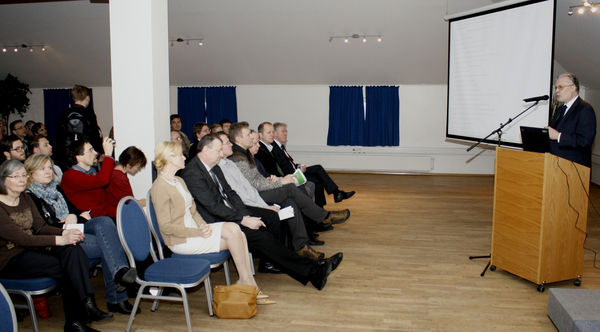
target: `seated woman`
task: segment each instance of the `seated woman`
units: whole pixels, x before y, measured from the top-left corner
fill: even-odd
[[[197,254],[217,252],[226,249],[230,250],[239,274],[241,284],[257,285],[251,271],[246,238],[236,223],[224,222],[207,224],[197,211],[194,201],[183,180],[174,174],[185,167],[185,158],[182,153],[180,144],[173,142],[163,142],[156,147],[154,165],[160,172],[151,189],[151,197],[155,210],[161,234],[166,244],[172,252],[180,254]],[[268,299],[268,296],[260,292],[256,299],[258,304],[270,304],[275,302]]]
[[[25,169],[29,175],[27,191],[47,224],[61,228],[66,224],[77,223],[84,224],[85,241],[79,243],[89,258],[100,258],[106,289],[107,306],[110,311],[125,314],[131,314],[132,306],[128,301],[128,297],[125,284],[135,283],[136,270],[129,268],[126,257],[123,251],[114,222],[107,216],[91,218],[88,212],[82,213],[66,200],[54,178],[52,161],[48,155],[34,154],[25,161]]]
[[[11,160],[3,163],[0,167],[0,277],[16,279],[25,278],[48,277],[59,280],[65,317],[65,331],[97,331],[85,325],[88,320],[98,321],[112,317],[112,315],[99,310],[94,299],[94,292],[89,277],[88,259],[83,249],[77,243],[84,240],[84,234],[76,229],[62,229],[48,226],[43,220],[31,198],[24,193],[28,176],[22,162]]]
[[[124,197],[129,196],[133,196],[133,192],[129,181],[128,174],[133,176],[146,166],[147,161],[143,152],[134,146],[130,146],[123,151],[119,157],[118,163],[113,169],[108,187],[105,190],[105,199],[106,209],[108,216],[116,220],[116,212],[119,201]],[[140,206],[145,207],[146,199],[136,200]]]

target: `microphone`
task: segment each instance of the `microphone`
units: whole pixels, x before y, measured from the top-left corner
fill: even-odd
[[[548,95],[544,95],[542,96],[532,97],[524,99],[522,100],[525,102],[535,102],[544,100],[548,100],[550,97]]]

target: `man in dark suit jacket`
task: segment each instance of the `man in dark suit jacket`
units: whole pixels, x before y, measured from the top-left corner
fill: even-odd
[[[315,184],[315,203],[321,207],[326,204],[324,190],[329,194],[334,195],[334,201],[337,203],[345,199],[352,197],[355,193],[354,191],[349,192],[345,192],[339,189],[337,185],[330,177],[321,165],[313,165],[308,167],[295,163],[291,155],[286,150],[285,145],[287,142],[287,125],[284,123],[275,123],[273,126],[274,130],[273,134],[274,138],[272,144],[272,153],[284,174],[290,174],[294,173],[296,169],[300,169],[305,175],[307,179]]]
[[[246,236],[250,250],[255,252],[272,262],[295,279],[304,284],[309,281],[319,290],[323,288],[330,272],[334,270],[342,260],[343,254],[339,253],[327,259],[315,260],[298,255],[294,252],[282,246],[266,229],[260,218],[252,217],[250,212],[235,191],[231,189],[218,165],[219,160],[223,157],[221,140],[213,133],[202,138],[198,144],[198,154],[186,166],[182,173],[183,178],[196,203],[197,209],[206,222],[227,221],[236,222]]]
[[[586,102],[579,97],[579,82],[576,76],[571,73],[566,73],[559,76],[555,83],[555,94],[558,101],[564,104],[562,107],[556,109],[552,121],[548,127],[549,133],[551,153],[564,158],[591,168],[591,150],[596,132],[596,123],[595,112],[591,105]]]
[[[273,141],[273,125],[269,122],[264,122],[259,125],[258,129],[259,139],[259,150],[255,156],[261,163],[264,168],[269,174],[277,176],[283,176],[285,175],[281,169],[277,164],[275,157],[271,152]]]

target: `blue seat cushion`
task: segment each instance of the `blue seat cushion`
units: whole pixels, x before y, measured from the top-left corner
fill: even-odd
[[[166,282],[184,284],[189,284],[194,283],[202,279],[210,270],[210,265],[209,261],[201,259],[192,260],[188,259],[167,258],[156,262],[146,269],[144,276],[146,281],[162,282]]]
[[[36,291],[41,290],[56,286],[58,283],[57,281],[51,278],[43,277],[38,278],[18,279],[0,279],[0,282],[6,289],[11,290]]]
[[[229,250],[224,250],[219,252],[213,253],[200,254],[192,255],[185,255],[173,253],[171,257],[173,258],[190,259],[199,259],[197,258],[208,260],[211,265],[219,263],[228,257],[230,254]]]

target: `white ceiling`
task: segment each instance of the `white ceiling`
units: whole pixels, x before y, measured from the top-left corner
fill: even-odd
[[[503,1],[500,0],[274,0],[170,0],[169,5],[169,38],[204,38],[205,46],[179,46],[170,48],[170,80],[172,85],[269,84],[445,84],[447,80],[447,51],[448,23],[443,20],[443,16]],[[37,3],[0,5],[0,44],[42,43],[50,46],[46,53],[0,53],[0,77],[10,72],[32,87],[67,87],[77,83],[93,86],[110,86],[109,15],[108,4],[88,1],[60,1]],[[558,0],[555,59],[566,69],[577,73],[586,85],[600,87],[600,68],[597,64],[600,57],[598,28],[600,15],[581,17],[565,15],[570,4],[580,4],[581,0]],[[354,34],[384,35],[382,43],[369,42],[364,44],[357,40],[346,45],[338,39],[331,43],[328,36]],[[135,47],[137,40],[131,40],[131,46]]]

